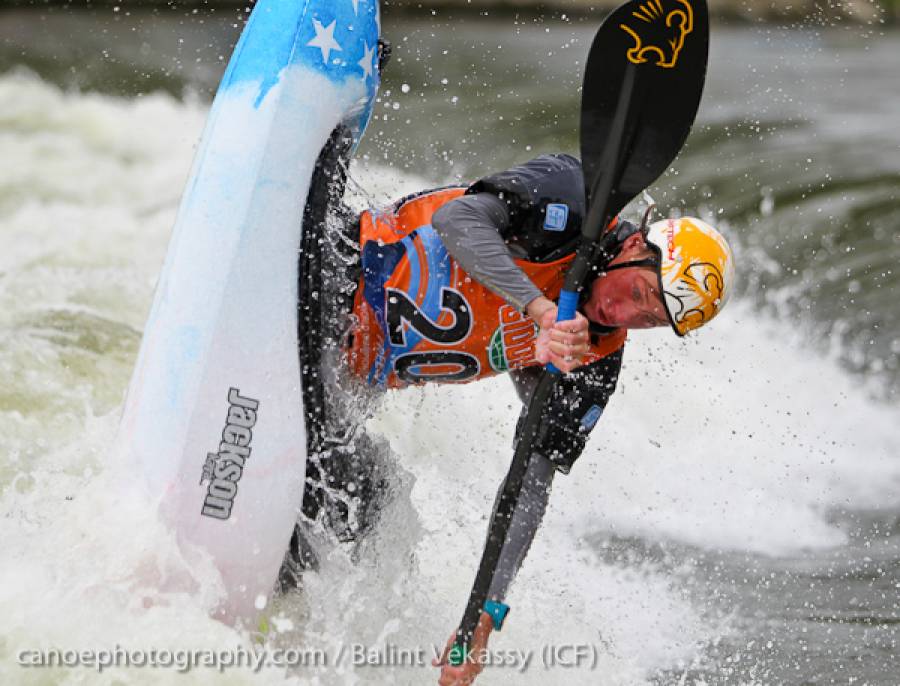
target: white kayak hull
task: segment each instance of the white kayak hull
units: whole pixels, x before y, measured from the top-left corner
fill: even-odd
[[[216,613],[223,619],[253,621],[271,593],[301,504],[306,456],[303,397],[298,346],[298,261],[305,204],[317,157],[336,125],[346,123],[358,141],[368,120],[377,85],[377,49],[379,22],[377,0],[259,0],[241,37],[216,96],[179,211],[132,378],[117,439],[117,451],[182,543],[206,551],[221,574],[227,594]]]

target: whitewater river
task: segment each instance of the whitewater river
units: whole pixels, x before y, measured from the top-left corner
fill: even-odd
[[[494,667],[479,684],[878,684],[900,684],[900,407],[900,272],[900,35],[864,25],[822,27],[814,20],[791,30],[761,25],[714,29],[707,93],[685,153],[650,192],[663,209],[697,213],[722,227],[735,240],[740,284],[735,302],[697,338],[679,342],[665,330],[632,335],[619,390],[572,474],[557,480],[547,519],[510,596],[511,619],[491,647],[533,655],[530,663]],[[116,457],[109,450],[177,205],[213,91],[240,25],[238,12],[133,14],[110,8],[93,12],[0,12],[0,490],[0,684],[157,684],[175,679],[173,668],[42,669],[17,665],[23,652],[42,648],[208,650],[259,647],[252,637],[207,619],[219,591],[214,574],[197,580],[191,593],[160,591],[183,574],[182,553],[146,511],[118,496]],[[340,550],[325,556],[321,571],[305,578],[306,591],[277,600],[269,648],[295,647],[310,659],[297,669],[192,669],[178,683],[436,684],[429,655],[458,621],[473,576],[492,496],[509,462],[517,399],[503,378],[472,386],[405,391],[389,396],[367,429],[387,442],[396,464],[396,496],[355,564]],[[428,19],[387,20],[394,51],[378,110],[351,176],[378,203],[420,187],[473,178],[544,151],[577,151],[577,84],[592,28],[584,22],[483,17],[461,21],[439,14]],[[587,663],[546,670],[546,647],[586,649]],[[352,649],[374,651],[393,665],[366,665]]]

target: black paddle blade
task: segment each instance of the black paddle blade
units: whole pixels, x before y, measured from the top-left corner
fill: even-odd
[[[593,41],[586,65],[582,99],[581,132],[581,151],[588,205],[599,203],[605,210],[597,220],[610,219],[666,170],[682,148],[695,118],[703,90],[708,59],[709,31],[708,7],[705,0],[633,0],[616,9],[603,23]],[[634,89],[626,113],[619,112],[623,89]],[[599,227],[585,226],[585,235],[599,236]]]

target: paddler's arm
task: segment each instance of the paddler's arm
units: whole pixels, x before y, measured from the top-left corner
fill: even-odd
[[[484,667],[478,656],[486,650],[490,633],[501,626],[506,612],[505,599],[508,589],[525,557],[543,518],[549,501],[550,488],[556,468],[550,461],[539,455],[534,455],[530,461],[516,507],[513,512],[508,533],[488,595],[494,614],[482,613],[470,650],[471,660],[459,666],[448,665],[446,657],[455,640],[455,634],[449,638],[443,658],[433,663],[442,668],[438,686],[449,686],[472,683]],[[496,510],[505,482],[499,488],[494,506]]]
[[[523,312],[532,301],[543,296],[541,291],[515,263],[508,247],[502,236],[510,221],[506,203],[493,194],[486,192],[461,196],[441,207],[432,217],[432,225],[447,250],[469,275]]]
[[[569,372],[579,367],[589,347],[588,322],[580,312],[573,323],[557,323],[557,308],[515,263],[510,247],[502,237],[509,224],[510,219],[507,204],[492,193],[483,192],[460,197],[441,207],[432,217],[432,225],[447,250],[470,276],[503,298],[515,308],[528,314],[541,328],[536,348],[537,359],[542,364],[553,363],[560,371]]]
[[[616,387],[622,359],[622,349],[559,379],[548,403],[547,421],[536,442],[516,508],[513,513],[507,538],[502,549],[500,560],[489,590],[488,600],[494,602],[493,609],[502,614],[506,610],[505,599],[509,588],[528,551],[546,511],[553,479],[557,470],[566,474],[583,451],[590,433],[600,417]],[[481,665],[472,662],[456,667],[446,664],[446,655],[456,638],[452,634],[442,659],[434,662],[442,668],[439,686],[449,686],[462,683],[471,684],[482,670]],[[532,393],[542,371],[538,366],[511,371],[511,375],[523,405],[523,417]],[[486,650],[488,639],[494,628],[492,617],[483,612],[471,647],[473,651]]]
[[[546,511],[553,479],[558,470],[567,474],[584,449],[591,431],[599,419],[616,387],[622,360],[622,349],[559,379],[547,404],[546,421],[535,443],[518,502],[511,520],[509,532],[501,553],[501,557],[487,598],[502,602],[527,553]],[[529,367],[510,372],[523,406],[520,423],[526,414],[532,393],[542,373],[541,368]],[[502,483],[497,496],[498,501],[503,488]]]
[[[506,597],[508,590],[528,552],[545,514],[549,500],[551,487],[556,468],[549,460],[539,454],[535,453],[529,463],[518,501],[510,522],[510,526],[497,568],[487,598],[501,604]],[[495,511],[505,484],[505,479],[499,487],[494,505]]]

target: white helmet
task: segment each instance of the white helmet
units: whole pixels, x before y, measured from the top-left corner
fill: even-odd
[[[687,217],[654,222],[647,231],[646,242],[659,253],[659,279],[669,320],[676,333],[680,336],[705,324],[716,316],[729,298],[734,282],[734,261],[732,252],[724,237],[715,229],[701,220]]]

